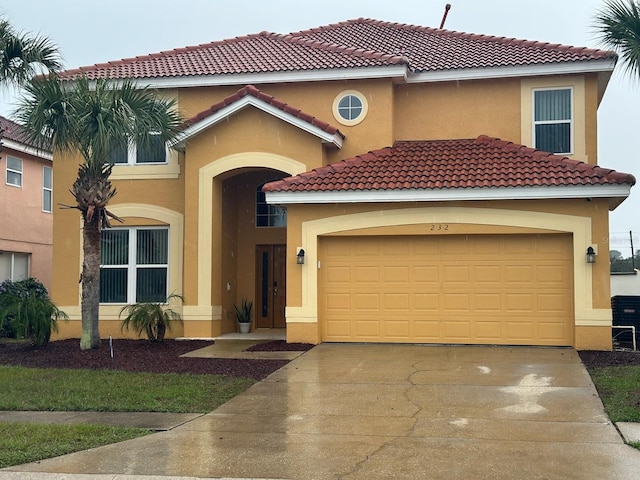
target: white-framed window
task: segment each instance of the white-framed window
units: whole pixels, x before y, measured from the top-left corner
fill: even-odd
[[[20,187],[22,186],[23,164],[22,159],[10,156],[7,156],[6,169],[6,184],[14,186]]]
[[[115,228],[103,230],[101,244],[100,302],[106,304],[129,304],[141,302],[165,302],[168,295],[168,277],[169,229],[165,227],[132,227],[130,228]]]
[[[352,90],[342,91],[334,100],[333,107],[333,114],[337,121],[344,125],[351,126],[356,125],[363,121],[368,111],[368,104],[366,98],[360,92]]]
[[[569,88],[557,88],[537,89],[533,90],[533,135],[534,145],[536,149],[557,154],[573,154],[573,88]]]
[[[52,211],[52,191],[53,187],[52,180],[52,167],[43,166],[43,195],[42,208],[44,212],[51,213]]]
[[[29,278],[30,262],[30,254],[4,251],[0,251],[0,283],[6,280],[17,281],[24,280]]]
[[[133,165],[162,164],[167,163],[167,149],[159,134],[151,133],[148,142],[143,145],[136,145],[135,142],[128,142],[129,145],[116,148],[110,153],[109,163],[116,165]]]
[[[264,192],[262,192],[262,188],[266,182],[259,185],[256,190],[256,227],[286,227],[287,223],[286,209],[276,205],[271,205],[266,202],[266,197]]]

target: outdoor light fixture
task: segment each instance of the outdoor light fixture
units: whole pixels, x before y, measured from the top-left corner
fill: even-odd
[[[586,260],[588,264],[592,264],[595,263],[596,259],[596,255],[595,251],[592,246],[587,247],[586,256]]]
[[[305,263],[305,253],[304,249],[300,248],[298,251],[296,258],[297,258],[297,264],[299,264],[301,265]]]

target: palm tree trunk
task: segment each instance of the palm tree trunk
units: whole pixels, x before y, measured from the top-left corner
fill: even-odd
[[[84,219],[83,238],[82,296],[81,301],[82,329],[80,344],[81,350],[95,349],[100,347],[101,341],[99,330],[99,306],[100,284],[100,260],[101,234],[98,221],[99,216],[95,215],[90,221]]]

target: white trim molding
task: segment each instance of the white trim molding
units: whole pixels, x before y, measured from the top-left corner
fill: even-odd
[[[603,185],[528,187],[478,188],[426,189],[390,190],[336,191],[266,192],[266,202],[272,204],[310,204],[355,203],[382,203],[416,201],[426,202],[435,201],[505,200],[565,199],[588,198],[627,198],[630,193],[631,185],[620,184],[616,185]]]

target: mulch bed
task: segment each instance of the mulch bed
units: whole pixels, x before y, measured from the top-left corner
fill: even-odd
[[[45,347],[35,348],[27,344],[13,341],[0,341],[0,365],[18,365],[26,367],[53,368],[113,369],[134,372],[208,374],[217,374],[251,378],[260,380],[287,364],[287,360],[210,359],[204,358],[180,358],[180,355],[211,345],[212,341],[184,341],[166,340],[161,344],[149,342],[145,340],[133,340],[121,339],[113,340],[113,359],[108,341],[103,341],[100,349],[80,351],[78,338],[51,342]],[[301,346],[288,345],[284,342],[270,342],[261,346],[262,351],[277,351],[286,349],[301,350]],[[313,347],[304,345],[306,349]]]
[[[133,340],[121,339],[113,340],[113,357],[112,359],[108,341],[103,341],[100,349],[82,351],[79,347],[79,339],[54,341],[42,348],[34,348],[28,344],[0,339],[0,365],[15,365],[40,368],[64,368],[109,369],[137,372],[206,374],[215,374],[262,379],[287,364],[289,360],[269,360],[186,358],[180,358],[182,354],[211,345],[211,341],[184,341],[166,340],[163,344],[151,343],[145,340]],[[612,352],[590,351],[580,351],[579,356],[588,369],[611,366],[640,365],[640,353],[626,350],[617,350]],[[310,344],[288,343],[284,341],[273,341],[255,345],[247,350],[256,351],[306,351],[314,347]]]
[[[640,366],[640,352],[628,350],[615,350],[611,352],[597,351],[579,351],[578,353],[584,365],[589,369],[613,366]]]

